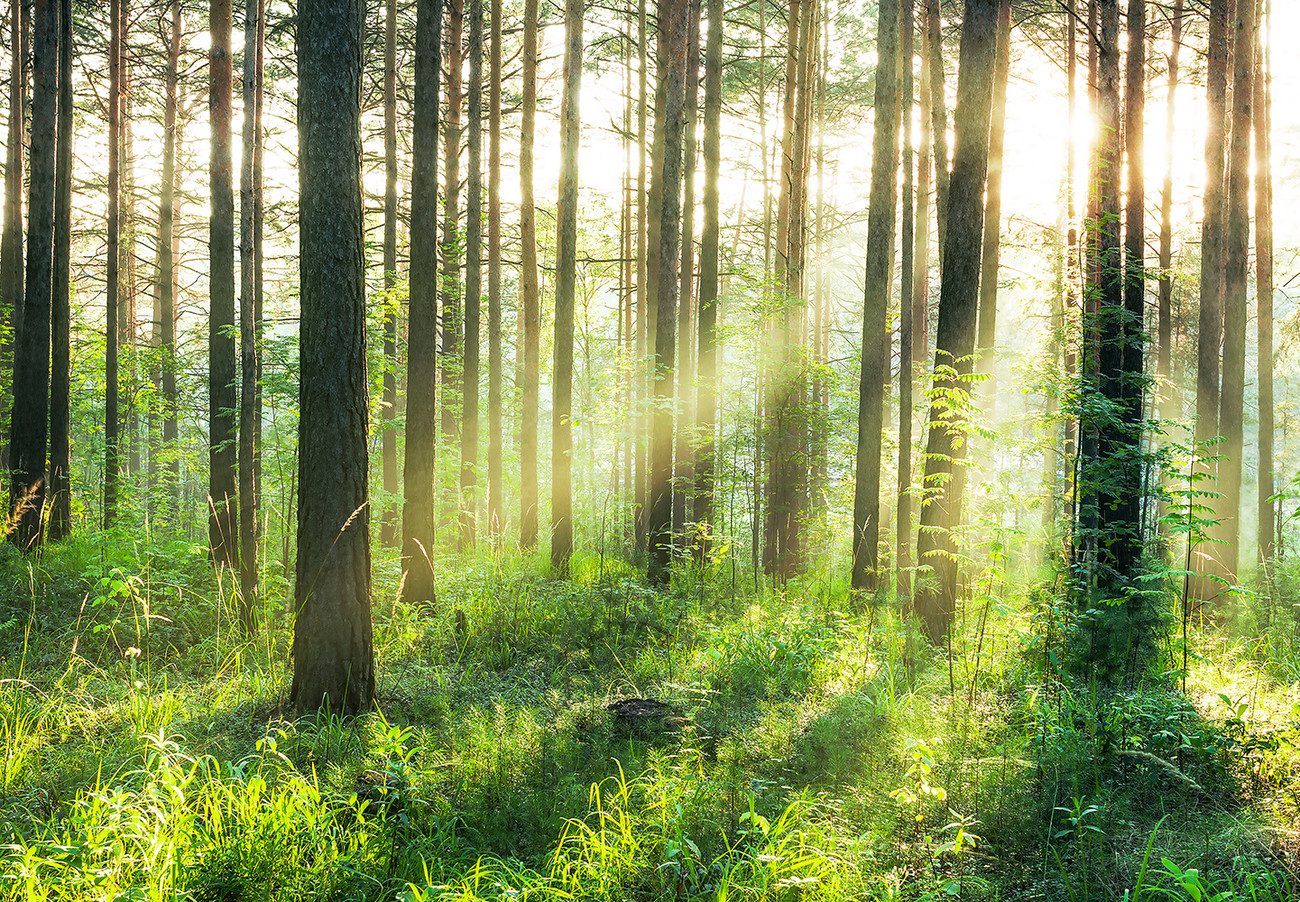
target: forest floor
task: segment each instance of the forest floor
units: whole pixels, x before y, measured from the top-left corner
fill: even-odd
[[[1098,694],[1060,672],[1063,605],[1049,586],[999,584],[966,603],[949,655],[926,647],[886,604],[849,607],[843,585],[815,576],[776,592],[724,572],[679,572],[672,592],[650,592],[625,564],[582,558],[569,584],[544,579],[535,560],[484,555],[442,560],[438,606],[418,611],[398,604],[396,561],[377,554],[374,609],[380,710],[363,718],[296,717],[286,708],[291,630],[283,576],[269,571],[262,632],[248,643],[239,638],[230,581],[214,578],[201,547],[183,541],[96,535],[23,559],[5,545],[0,556],[0,899],[399,900],[972,899],[1287,899],[1299,897],[1297,828],[1300,824],[1300,643],[1288,604],[1270,623],[1192,633],[1185,695],[1177,672],[1143,691]]]

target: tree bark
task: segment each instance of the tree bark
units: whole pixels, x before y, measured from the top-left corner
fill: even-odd
[[[915,196],[915,234],[911,323],[913,339],[911,364],[924,366],[929,361],[929,288],[931,191],[934,171],[932,102],[930,80],[930,55],[924,15],[919,33],[919,75],[916,88],[920,139],[916,157]]]
[[[679,420],[675,450],[673,505],[673,531],[682,547],[687,547],[686,523],[688,508],[693,512],[693,503],[688,505],[688,497],[693,490],[694,422],[696,372],[693,352],[695,343],[689,340],[694,322],[694,262],[695,174],[696,169],[700,39],[702,0],[690,0],[685,79],[684,114],[682,213],[679,274],[680,278],[678,313],[678,375]]]
[[[158,245],[158,280],[161,362],[162,452],[165,459],[164,476],[168,512],[174,519],[179,511],[180,471],[178,416],[178,396],[176,378],[176,265],[174,243],[179,60],[183,27],[181,0],[170,0],[171,33],[167,59],[162,168],[162,182],[160,191]]]
[[[958,595],[957,528],[961,523],[966,448],[959,414],[942,395],[967,392],[964,379],[970,372],[975,340],[983,211],[999,0],[966,0],[961,36],[954,158],[947,200],[945,240],[936,339],[934,389],[940,394],[930,406],[925,471],[922,484],[927,500],[923,506],[918,541],[918,564],[933,568],[935,579],[920,582],[915,598],[915,609],[930,642],[946,642],[954,620]]]
[[[461,245],[459,236],[460,152],[463,94],[462,83],[464,0],[444,0],[447,15],[446,108],[443,121],[444,175],[441,291],[442,295],[441,338],[441,430],[443,443],[449,450],[459,447],[461,436],[461,419],[464,385],[464,354],[465,342],[460,277]],[[448,529],[453,527],[460,504],[456,468],[446,467],[441,477],[444,482],[441,492],[442,523]]]
[[[119,482],[121,474],[120,453],[120,406],[119,330],[121,241],[121,107],[122,103],[121,60],[125,0],[110,0],[110,10],[108,114],[106,300],[105,338],[106,342],[105,373],[105,462],[103,506],[103,522],[105,527],[112,526],[117,516]]]
[[[1003,151],[1010,62],[1011,0],[1002,0],[999,10],[997,49],[994,78],[989,143],[989,158],[985,204],[977,343],[980,354],[979,368],[982,373],[992,376],[994,372],[993,356],[996,343],[996,324],[1001,228]],[[997,393],[992,379],[981,388],[988,419],[995,419]]]
[[[436,198],[441,49],[441,0],[419,0],[417,7],[412,181],[411,186],[411,245],[406,432],[404,468],[403,551],[403,577],[402,600],[408,604],[434,603],[437,599],[432,558],[436,533],[434,486],[436,458],[437,336],[437,219]]]
[[[502,38],[502,0],[491,0],[489,119],[488,240],[489,356],[489,439],[487,527],[495,546],[499,548],[504,525],[502,398],[503,365],[502,352],[500,184],[501,162]]]
[[[900,106],[903,138],[903,194],[901,235],[899,390],[898,486],[896,507],[897,527],[895,554],[897,591],[907,608],[911,605],[912,479],[912,434],[914,381],[913,368],[915,337],[914,283],[915,279],[914,157],[912,124],[914,16],[913,0],[901,0],[901,51],[898,69],[902,77]]]
[[[521,470],[521,547],[527,551],[536,547],[538,540],[538,477],[537,472],[540,363],[540,297],[533,189],[533,158],[537,101],[538,29],[538,0],[524,0],[524,23],[522,119],[519,156],[521,243],[522,247],[521,288],[523,315],[523,369],[520,466]]]
[[[71,393],[70,348],[71,285],[70,280],[72,178],[73,158],[73,98],[71,66],[73,33],[71,0],[60,0],[58,121],[57,125],[51,327],[51,349],[49,483],[50,489],[48,539],[57,542],[71,533],[71,477],[70,410]]]
[[[398,401],[397,372],[398,304],[395,294],[399,284],[397,268],[398,194],[397,103],[396,77],[397,0],[385,0],[384,89],[384,128],[385,184],[383,237],[383,261],[385,296],[383,322],[384,347],[383,398],[381,421],[382,482],[386,497],[391,498],[398,494],[396,413]],[[398,515],[393,502],[386,499],[381,516],[380,542],[386,546],[396,545],[398,532]]]
[[[567,579],[573,550],[572,495],[572,394],[574,323],[576,283],[578,161],[580,133],[580,98],[583,52],[583,0],[567,0],[565,10],[566,49],[564,60],[565,78],[560,115],[561,169],[559,180],[556,279],[552,421],[551,567],[555,575]]]
[[[1176,0],[1171,17],[1171,46],[1168,61],[1167,103],[1166,110],[1166,161],[1161,197],[1161,222],[1159,235],[1157,353],[1156,369],[1159,386],[1164,401],[1161,407],[1161,418],[1173,419],[1176,409],[1173,400],[1173,391],[1171,362],[1172,346],[1172,295],[1173,283],[1172,260],[1172,218],[1176,96],[1179,78],[1179,57],[1181,48],[1184,6],[1183,0]]]
[[[675,347],[675,311],[678,285],[677,276],[680,217],[680,176],[688,17],[688,0],[658,0],[660,30],[658,59],[664,106],[661,169],[655,174],[661,188],[658,239],[652,234],[650,245],[659,269],[651,294],[655,305],[654,388],[650,461],[651,500],[648,525],[649,561],[648,577],[652,584],[662,586],[669,582],[671,573],[672,533],[673,402]]]
[[[700,444],[695,463],[694,517],[699,529],[697,552],[702,561],[714,531],[715,511],[717,388],[717,306],[719,290],[719,245],[720,213],[719,190],[721,142],[722,62],[724,15],[724,0],[708,0],[708,26],[705,55],[703,160],[705,169],[700,267],[698,339],[698,394],[695,423]]]
[[[8,370],[13,388],[14,354],[23,306],[23,236],[24,146],[26,138],[27,84],[27,51],[23,12],[24,0],[10,0],[10,56],[9,109],[5,177],[5,208],[3,230],[0,234],[0,315],[8,327],[0,343],[0,370]],[[11,393],[0,394],[0,460],[0,469],[7,470],[9,465],[9,429],[13,402]]]
[[[862,348],[858,406],[858,424],[852,570],[852,588],[860,590],[874,590],[879,580],[880,494],[884,386],[888,384],[890,351],[886,327],[894,246],[894,214],[897,201],[898,137],[898,75],[899,0],[881,0],[878,24],[878,58],[874,105],[875,114],[864,284]]]
[[[1275,537],[1276,527],[1273,498],[1275,491],[1274,458],[1274,400],[1273,295],[1274,291],[1273,242],[1273,195],[1271,165],[1271,64],[1262,37],[1265,19],[1271,18],[1269,5],[1262,3],[1256,26],[1254,81],[1255,192],[1258,368],[1259,452],[1258,515],[1258,559],[1268,572],[1276,552]]]
[[[934,170],[936,194],[936,214],[939,263],[942,274],[943,256],[947,247],[947,212],[951,178],[947,135],[948,125],[940,7],[940,0],[926,0],[927,47],[929,55],[929,67]]]
[[[466,204],[466,257],[463,394],[459,514],[460,524],[459,548],[463,552],[471,550],[476,542],[478,507],[479,386],[482,283],[482,185],[481,181],[483,16],[482,0],[469,0],[469,34],[468,45],[470,76],[468,95],[468,178]]]
[[[58,90],[60,0],[35,0],[32,15],[32,80],[30,168],[27,249],[23,314],[15,352],[10,451],[12,537],[21,550],[34,550],[42,544],[44,508],[47,500],[46,464],[49,406],[51,324]]]
[[[234,203],[232,153],[232,61],[231,56],[232,0],[209,0],[210,48],[209,52],[210,176],[211,208],[209,260],[210,267],[209,352],[209,541],[212,560],[219,567],[236,565],[239,552],[237,517],[238,496],[236,484],[238,399],[235,392],[236,348],[232,332],[235,326],[234,245]]]

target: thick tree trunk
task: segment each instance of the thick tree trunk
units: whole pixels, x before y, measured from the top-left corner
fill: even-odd
[[[565,10],[566,50],[564,60],[564,84],[560,117],[561,169],[559,178],[555,314],[552,429],[551,566],[555,575],[567,578],[573,550],[572,493],[572,392],[577,240],[578,166],[580,131],[580,99],[583,51],[583,0],[567,0]]]
[[[232,155],[232,61],[231,56],[232,0],[209,0],[210,48],[209,52],[210,174],[211,209],[209,259],[210,266],[209,353],[209,540],[211,557],[217,566],[235,566],[239,552],[237,517],[238,498],[236,483],[237,444],[236,419],[239,404],[235,389],[236,349],[232,333],[235,323],[234,244],[234,201]]]
[[[70,268],[73,147],[73,96],[71,63],[73,34],[71,0],[60,0],[59,80],[52,282],[49,481],[50,488],[48,538],[57,542],[71,533],[70,360],[71,272]]]
[[[719,241],[720,219],[719,185],[721,148],[722,50],[724,19],[724,0],[708,0],[708,28],[705,53],[703,158],[704,162],[703,227],[701,240],[698,339],[698,394],[695,423],[700,444],[695,463],[694,519],[699,526],[698,552],[703,560],[714,532],[715,515],[716,440],[718,361],[717,334],[717,306],[719,290]]]
[[[1171,45],[1168,63],[1166,122],[1166,160],[1161,196],[1161,215],[1158,264],[1158,307],[1156,372],[1162,397],[1161,416],[1166,419],[1172,419],[1177,409],[1173,402],[1174,387],[1171,382],[1172,302],[1173,277],[1172,266],[1172,233],[1173,176],[1175,141],[1175,101],[1179,78],[1179,57],[1181,48],[1184,6],[1183,0],[1176,0],[1171,17]]]
[[[991,376],[994,372],[993,356],[996,343],[996,326],[1001,227],[1003,155],[1007,98],[1010,64],[1011,0],[1002,0],[999,10],[997,57],[994,79],[989,144],[989,158],[985,204],[977,343],[980,354],[979,371]],[[990,380],[981,389],[987,415],[991,421],[995,417],[997,396],[994,382]]]
[[[164,476],[168,512],[174,519],[179,512],[180,466],[178,439],[178,396],[176,378],[176,266],[174,242],[179,61],[183,25],[181,0],[170,0],[171,34],[167,60],[162,167],[162,183],[160,191],[158,243],[158,281],[161,361],[162,451],[165,459]]]
[[[520,280],[523,320],[523,344],[521,436],[520,464],[521,470],[521,521],[520,544],[525,551],[536,547],[538,540],[538,508],[539,492],[537,466],[538,442],[540,361],[540,296],[533,188],[533,160],[537,101],[538,31],[538,0],[524,0],[524,23],[522,119],[519,154],[520,202],[522,261]]]
[[[896,507],[897,529],[895,552],[897,592],[907,607],[911,604],[912,476],[913,366],[915,338],[914,282],[916,278],[914,251],[916,225],[914,215],[914,161],[912,120],[913,90],[914,0],[901,0],[901,49],[899,69],[902,78],[900,107],[903,139],[903,194],[901,236],[899,390],[898,486]]]
[[[105,371],[105,466],[103,496],[103,522],[105,527],[111,526],[117,517],[118,495],[121,472],[120,455],[120,407],[119,331],[121,240],[121,116],[122,94],[121,76],[122,22],[126,0],[111,0],[110,6],[108,113],[106,300],[105,336],[106,344]]]
[[[397,470],[397,371],[398,306],[395,295],[399,282],[397,270],[398,191],[397,108],[396,80],[397,0],[385,0],[384,91],[384,127],[385,183],[383,237],[383,261],[385,296],[383,322],[384,347],[383,398],[381,421],[382,482],[386,496],[391,498],[400,492]],[[398,533],[398,514],[392,501],[386,501],[381,514],[380,542],[386,546],[396,545]]]
[[[650,463],[651,499],[648,526],[650,583],[665,586],[671,577],[672,531],[673,404],[675,347],[675,314],[678,284],[677,280],[684,89],[689,12],[687,0],[659,0],[659,79],[664,99],[662,126],[655,129],[663,134],[661,169],[653,174],[661,189],[659,216],[658,242],[653,234],[650,243],[659,273],[650,295],[655,306],[654,385]]]
[[[256,631],[256,604],[258,588],[258,489],[254,463],[257,452],[257,431],[259,382],[258,327],[256,312],[257,279],[256,242],[256,196],[260,189],[255,176],[257,109],[261,102],[262,74],[258,65],[263,0],[246,0],[244,20],[244,48],[242,82],[243,109],[240,202],[240,263],[241,285],[239,317],[240,328],[241,378],[239,430],[239,520],[244,525],[240,533],[240,571],[241,623],[247,635]]]
[[[60,0],[35,0],[32,15],[32,105],[27,250],[23,315],[15,352],[10,456],[12,537],[23,551],[39,548],[43,537],[43,514],[47,498],[46,464],[49,406],[51,316],[52,295],[58,92]]]
[[[931,133],[933,144],[934,174],[936,193],[936,214],[939,263],[942,273],[943,259],[947,246],[947,214],[951,175],[949,165],[948,134],[948,122],[940,8],[940,0],[926,0],[926,14],[927,46],[929,58]]]
[[[685,74],[682,214],[679,269],[680,281],[678,312],[678,382],[679,416],[675,454],[673,505],[673,532],[683,548],[690,542],[686,534],[687,513],[694,508],[687,498],[693,490],[694,420],[696,374],[694,357],[695,343],[689,340],[694,322],[694,260],[695,178],[697,147],[700,36],[702,0],[690,0],[688,39]]]
[[[295,590],[294,676],[289,700],[299,711],[330,710],[344,714],[357,714],[372,706],[375,688],[371,614],[365,331],[365,275],[360,157],[361,0],[318,0],[300,7],[297,23],[300,159],[301,304],[298,550]]]
[[[918,112],[917,116],[920,138],[916,159],[915,194],[915,235],[911,325],[913,338],[911,364],[924,366],[929,360],[929,291],[931,193],[933,178],[933,119],[931,115],[930,58],[927,31],[923,26],[917,35],[920,41],[919,56],[919,76],[916,88]]]
[[[411,605],[437,601],[432,556],[436,534],[435,499],[437,365],[436,361],[437,313],[436,197],[441,49],[441,0],[419,0],[417,7],[411,208],[411,245],[406,432],[404,468],[403,550],[403,601]]]
[[[1276,526],[1273,497],[1275,493],[1274,457],[1274,400],[1273,295],[1274,291],[1273,242],[1273,195],[1271,165],[1271,65],[1261,36],[1269,9],[1262,3],[1256,29],[1254,92],[1256,258],[1258,367],[1259,453],[1258,512],[1258,557],[1264,568],[1269,568],[1276,552],[1275,539]]]
[[[890,351],[886,323],[890,297],[897,195],[898,143],[898,102],[899,0],[881,0],[878,24],[878,61],[874,105],[875,114],[871,186],[868,213],[861,364],[859,390],[852,570],[852,587],[859,590],[874,590],[878,581],[878,552],[881,512],[880,495],[884,386],[888,384]]]
[[[1221,523],[1226,544],[1216,551],[1229,579],[1235,584],[1238,575],[1244,440],[1244,411],[1246,368],[1247,297],[1250,243],[1250,149],[1252,125],[1254,24],[1256,0],[1235,0],[1231,138],[1229,146],[1225,246],[1223,351],[1219,430],[1224,439],[1219,451],[1219,490],[1222,494]]]
[[[489,438],[487,527],[495,546],[499,547],[504,524],[502,400],[503,363],[502,353],[500,181],[501,169],[502,35],[502,0],[491,0],[489,116],[488,236],[489,360]]]
[[[23,10],[25,0],[10,0],[10,67],[8,124],[5,177],[5,207],[3,231],[0,235],[0,316],[7,327],[0,342],[0,371],[8,371],[12,388],[14,353],[23,305],[23,238],[24,146],[26,135],[26,62],[27,52]],[[12,408],[12,392],[0,394],[0,469],[8,470],[9,461],[9,430]]]
[[[468,96],[468,178],[466,204],[466,254],[464,362],[459,516],[460,522],[459,548],[463,552],[471,550],[476,542],[478,507],[479,386],[482,284],[482,185],[481,181],[482,115],[483,0],[469,0],[469,33],[468,46],[470,73]]]
[[[637,414],[633,429],[633,450],[635,465],[632,505],[634,549],[639,555],[647,550],[649,417],[645,411],[645,401],[648,391],[645,362],[650,352],[649,316],[648,231],[651,217],[646,182],[647,165],[648,33],[647,0],[638,0],[638,142],[637,191],[638,205],[636,233],[637,274],[636,279],[636,359],[642,363],[637,368],[635,405]]]
[[[946,210],[947,222],[936,335],[934,388],[943,393],[967,391],[962,377],[968,374],[975,341],[983,210],[999,0],[966,0],[961,35],[954,158]],[[922,485],[929,501],[922,509],[918,543],[918,564],[933,569],[935,578],[919,583],[914,608],[930,641],[946,642],[954,620],[958,595],[957,528],[961,521],[964,481],[965,443],[953,441],[960,426],[945,400],[936,400],[930,407],[925,470]]]
[[[461,245],[459,232],[460,158],[463,93],[462,83],[464,0],[444,0],[447,19],[446,55],[446,107],[443,120],[444,176],[441,290],[442,294],[441,337],[441,439],[449,453],[460,445],[464,378],[464,329],[460,277]],[[445,466],[441,476],[440,501],[442,525],[449,530],[454,526],[459,505],[457,468]]]

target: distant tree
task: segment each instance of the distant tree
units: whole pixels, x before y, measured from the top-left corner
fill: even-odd
[[[533,189],[533,158],[537,101],[538,31],[538,0],[525,0],[524,7],[522,117],[519,154],[520,218],[522,257],[520,280],[523,327],[522,344],[522,409],[520,417],[521,514],[520,543],[525,551],[537,545],[538,513],[537,439],[539,410],[540,354],[540,297]]]
[[[1160,205],[1161,212],[1158,259],[1158,302],[1156,371],[1158,379],[1164,382],[1172,377],[1171,359],[1172,353],[1172,301],[1173,287],[1172,254],[1173,225],[1172,220],[1174,157],[1176,147],[1175,134],[1176,93],[1179,82],[1179,62],[1182,39],[1184,0],[1176,0],[1171,16],[1170,51],[1167,61],[1168,72],[1166,110],[1166,158]],[[1172,386],[1165,385],[1161,387],[1165,397],[1160,416],[1167,419],[1173,418],[1176,409],[1173,403]]]
[[[915,595],[914,608],[931,642],[946,642],[955,614],[958,589],[957,528],[961,521],[966,453],[962,401],[968,392],[963,378],[970,374],[975,338],[984,197],[999,0],[966,0],[961,32],[954,155],[947,200],[945,240],[935,346],[934,400],[930,404],[923,488],[925,496],[918,539],[918,564],[933,571],[932,577],[919,581]]]
[[[558,203],[558,234],[556,264],[555,335],[552,412],[552,498],[551,567],[557,575],[568,577],[573,547],[572,494],[572,392],[574,325],[576,285],[578,159],[580,134],[580,99],[583,49],[583,0],[566,0],[565,15],[566,49],[564,59],[565,78],[560,116],[561,166]]]
[[[15,352],[12,415],[10,438],[11,516],[15,522],[12,538],[22,550],[34,550],[43,541],[43,516],[47,498],[46,469],[49,407],[51,317],[52,296],[60,22],[60,0],[34,0],[32,14],[32,87],[27,249],[23,313]]]
[[[299,491],[295,593],[294,672],[289,701],[301,712],[326,708],[345,715],[362,712],[373,704],[375,685],[371,614],[368,486],[365,272],[361,181],[360,96],[362,45],[362,0],[318,0],[300,6],[297,18],[301,273]]]
[[[461,551],[471,550],[476,540],[478,499],[479,387],[482,284],[482,97],[483,21],[482,0],[469,0],[469,30],[468,47],[470,78],[468,90],[468,135],[465,244],[466,250],[464,349],[459,519],[459,546]]]
[[[683,173],[679,281],[677,367],[679,418],[675,447],[673,491],[673,530],[683,548],[688,540],[685,534],[689,506],[688,499],[693,489],[694,453],[694,412],[697,375],[695,365],[696,342],[691,340],[695,319],[694,302],[695,258],[694,254],[695,186],[699,84],[700,37],[702,6],[701,0],[689,0],[684,103]]]
[[[489,357],[489,436],[487,528],[495,544],[499,546],[504,526],[502,399],[503,366],[502,349],[501,264],[501,203],[500,188],[501,166],[502,68],[502,0],[491,0],[489,119],[488,237]]]
[[[238,400],[235,387],[236,373],[234,247],[234,187],[232,153],[232,0],[209,0],[210,47],[209,52],[210,184],[211,210],[209,248],[209,329],[208,333],[209,371],[209,542],[212,559],[217,566],[235,566],[239,552],[237,515],[238,497],[236,482]]]
[[[175,228],[176,165],[178,137],[178,98],[179,64],[183,26],[183,10],[180,0],[170,0],[170,40],[167,53],[161,184],[159,206],[157,291],[159,302],[161,412],[163,421],[161,438],[163,454],[167,457],[164,480],[168,512],[175,516],[179,508],[180,464],[177,443],[179,439],[176,337],[176,301],[177,267],[174,249],[176,237]]]
[[[436,455],[437,217],[436,211],[441,13],[441,0],[419,0],[416,11],[415,85],[411,198],[411,244],[406,431],[404,471],[403,548],[402,600],[410,604],[432,602],[437,598],[432,558],[436,533],[434,489]]]

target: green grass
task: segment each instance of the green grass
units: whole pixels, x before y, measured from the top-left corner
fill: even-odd
[[[621,561],[581,559],[573,584],[544,580],[537,560],[485,555],[441,560],[438,608],[414,611],[397,601],[395,561],[378,558],[374,599],[379,710],[362,718],[296,717],[285,706],[291,626],[281,577],[271,571],[259,638],[242,642],[229,580],[214,578],[199,547],[177,540],[98,534],[28,560],[0,551],[0,899],[17,899],[715,900],[984,899],[1290,899],[1293,886],[1271,831],[1291,830],[1300,809],[1293,675],[1300,660],[1289,625],[1276,617],[1264,640],[1200,634],[1187,700],[1170,688],[1104,696],[1064,677],[1056,661],[1062,614],[1048,591],[1019,587],[975,598],[962,613],[950,657],[927,647],[888,604],[849,606],[841,586],[816,580],[754,595],[719,575],[686,573],[672,592],[649,591]],[[673,729],[622,727],[604,707],[618,697],[659,697],[682,716]],[[464,611],[469,631],[457,633],[453,611]]]

